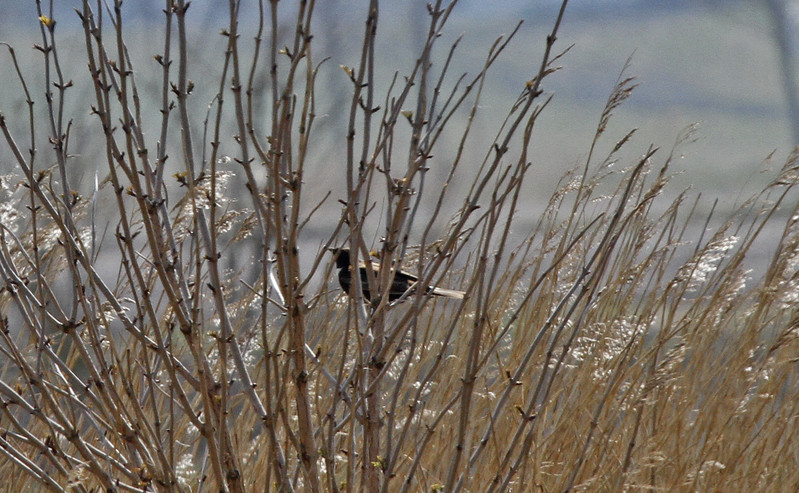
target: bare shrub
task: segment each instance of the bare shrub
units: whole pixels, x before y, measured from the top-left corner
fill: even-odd
[[[625,67],[599,119],[585,162],[567,172],[527,235],[516,235],[534,174],[531,137],[550,100],[540,88],[564,52],[555,48],[565,0],[546,39],[538,70],[524,83],[482,157],[467,150],[491,68],[516,33],[514,29],[488,49],[483,66],[469,75],[449,73],[458,45],[437,46],[456,2],[429,4],[429,27],[415,65],[383,86],[376,76],[380,9],[374,0],[365,12],[361,52],[341,70],[350,87],[347,113],[333,120],[342,130],[342,160],[324,163],[310,150],[318,138],[316,104],[327,95],[318,81],[325,62],[314,55],[313,2],[298,2],[292,29],[281,29],[277,2],[260,3],[256,36],[239,31],[239,3],[231,2],[215,95],[200,119],[193,91],[189,3],[166,1],[157,97],[139,90],[139,67],[133,67],[122,3],[83,2],[79,10],[92,96],[72,94],[84,67],[61,61],[53,11],[39,9],[41,70],[48,92],[42,122],[25,74],[8,44],[7,58],[15,68],[28,113],[0,115],[0,127],[18,173],[1,178],[0,238],[2,375],[0,379],[0,469],[6,482],[27,490],[218,491],[786,491],[799,486],[796,462],[796,273],[799,236],[793,190],[798,175],[794,155],[770,185],[708,233],[688,191],[666,198],[672,160],[693,136],[689,129],[669,154],[651,146],[631,163],[618,158],[635,133],[609,137],[608,121],[636,86]],[[370,301],[360,294],[358,275],[350,298],[337,288],[329,247],[351,247],[355,260],[373,258],[379,269],[367,269]],[[786,209],[789,217],[765,273],[747,270],[746,255]],[[466,291],[463,300],[437,298],[421,289],[391,301],[390,282],[400,268],[417,276],[421,285],[441,285]],[[92,168],[68,150],[85,133],[101,156],[89,193],[75,191]],[[91,126],[73,126],[64,102],[91,110]],[[323,214],[326,238],[320,241],[305,229]],[[455,150],[451,161],[433,157],[443,145]]]

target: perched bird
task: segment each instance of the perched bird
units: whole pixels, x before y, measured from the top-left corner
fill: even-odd
[[[339,270],[338,275],[339,283],[343,291],[349,295],[354,267],[351,262],[350,249],[344,248],[334,248],[330,249],[336,259],[336,265]],[[393,301],[398,299],[407,291],[415,286],[418,280],[416,276],[399,270],[395,275],[389,293],[389,300]],[[360,273],[362,294],[367,301],[371,301],[371,295],[369,287],[367,269],[364,261],[359,261],[357,266]],[[452,290],[431,286],[425,290],[429,294],[456,299],[463,299],[465,292]],[[372,267],[375,277],[379,280],[380,263],[371,262]]]

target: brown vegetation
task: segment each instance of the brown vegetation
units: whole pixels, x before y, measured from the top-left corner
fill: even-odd
[[[23,70],[18,73],[29,114],[0,115],[3,142],[13,151],[19,176],[3,178],[0,230],[0,352],[0,471],[5,482],[23,490],[190,491],[790,491],[799,487],[797,463],[797,259],[799,244],[795,155],[765,190],[748,201],[711,233],[687,191],[672,200],[665,197],[674,153],[649,147],[635,162],[620,162],[618,152],[630,144],[631,130],[599,157],[612,113],[634,90],[634,80],[623,73],[609,99],[584,163],[566,174],[528,235],[514,235],[534,168],[530,140],[548,102],[540,87],[563,52],[554,50],[565,1],[548,37],[539,69],[521,88],[491,146],[480,159],[464,152],[492,65],[516,31],[497,41],[476,73],[453,78],[447,71],[456,48],[436,45],[455,3],[434,2],[429,8],[429,31],[413,71],[380,88],[374,78],[379,9],[370,2],[358,65],[342,67],[351,89],[343,163],[311,163],[320,61],[313,56],[312,2],[300,2],[290,40],[278,32],[277,1],[265,5],[254,47],[243,57],[236,6],[232,1],[218,93],[204,122],[192,121],[187,28],[188,1],[166,2],[165,49],[155,59],[162,70],[160,126],[148,127],[125,40],[124,10],[84,1],[79,11],[84,31],[94,125],[79,132],[101,133],[105,160],[91,196],[83,197],[71,187],[76,160],[69,152],[72,128],[62,106],[72,83],[62,72],[52,15],[40,11],[42,73],[51,89],[45,123],[37,121]],[[465,290],[462,301],[416,292],[393,302],[387,295],[349,298],[338,289],[328,248],[347,245],[362,260],[376,247],[381,269],[367,273],[372,294],[402,268],[426,284]],[[788,217],[763,273],[748,271],[746,259],[767,226]],[[322,243],[306,242],[304,227],[322,209],[339,214]],[[318,184],[320,166],[334,166],[346,189],[321,197],[303,192]],[[450,163],[432,157],[442,144],[458,149]],[[27,118],[29,135],[14,135],[7,122]],[[445,168],[443,185],[428,184],[427,169]],[[231,180],[238,180],[248,195],[233,202]],[[269,117],[253,113],[255,101],[267,97]],[[457,182],[468,192],[453,201],[450,185]],[[222,130],[225,117],[236,123],[233,134]],[[266,84],[253,83],[262,72],[270,75]],[[444,143],[445,131],[460,136]]]

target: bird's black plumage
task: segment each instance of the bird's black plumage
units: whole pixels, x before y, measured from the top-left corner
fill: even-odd
[[[349,295],[352,281],[352,273],[355,269],[351,262],[350,250],[346,248],[335,248],[331,250],[336,259],[336,265],[339,270],[338,275],[339,283],[343,291]],[[398,299],[410,289],[413,289],[418,281],[417,276],[399,270],[395,275],[388,293],[390,302]],[[360,274],[362,294],[367,301],[371,301],[371,294],[368,281],[367,267],[363,261],[359,261],[357,267]],[[461,300],[464,296],[464,292],[440,288],[431,286],[426,289],[427,293]],[[379,281],[380,263],[371,262],[372,270]]]

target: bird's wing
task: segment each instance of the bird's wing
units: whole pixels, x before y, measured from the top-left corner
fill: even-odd
[[[406,280],[410,282],[415,282],[419,279],[414,275],[404,271],[398,271],[395,275],[395,279],[402,279]],[[373,272],[377,275],[380,270],[380,262],[370,261]],[[366,267],[366,263],[362,259],[359,263],[359,267],[365,269]]]

